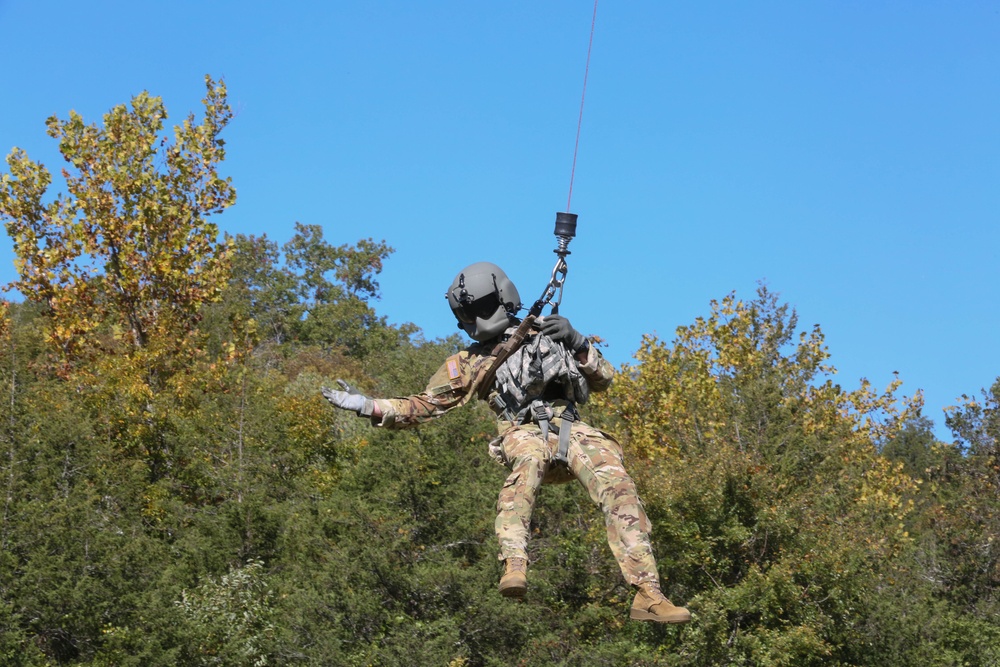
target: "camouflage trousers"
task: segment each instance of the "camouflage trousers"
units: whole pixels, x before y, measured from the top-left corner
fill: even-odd
[[[543,481],[551,483],[567,481],[570,475],[581,483],[604,514],[608,543],[626,581],[632,585],[650,582],[658,583],[658,575],[649,537],[651,526],[638,496],[634,482],[624,469],[621,446],[607,434],[577,421],[573,426],[567,455],[569,469],[553,460],[558,448],[558,436],[551,433],[548,444],[543,441],[540,429],[534,424],[525,424],[505,434],[495,454],[511,471],[499,495],[495,528],[500,545],[500,560],[517,557],[527,559],[526,547],[530,532],[530,520],[537,493]]]

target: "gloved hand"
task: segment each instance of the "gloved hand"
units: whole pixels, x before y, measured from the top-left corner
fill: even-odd
[[[556,314],[552,314],[543,318],[541,325],[541,331],[555,341],[561,341],[565,347],[575,353],[581,349],[587,341],[585,337],[572,327],[568,319]]]
[[[371,416],[374,409],[374,401],[359,392],[342,380],[338,379],[337,382],[344,390],[333,390],[326,387],[321,387],[321,391],[323,395],[330,403],[339,408],[356,412],[360,416]]]

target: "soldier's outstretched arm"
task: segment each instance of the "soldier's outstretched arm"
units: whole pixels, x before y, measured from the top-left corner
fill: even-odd
[[[396,429],[411,427],[438,417],[453,409],[465,404],[475,397],[472,387],[479,357],[464,351],[450,357],[434,375],[423,392],[403,397],[387,398],[370,398],[356,392],[348,386],[345,391],[336,391],[323,388],[323,395],[334,405],[340,408],[353,410],[360,416],[370,417],[373,426]]]
[[[381,418],[381,410],[375,400],[362,394],[339,378],[337,382],[343,390],[333,390],[326,387],[321,387],[321,394],[333,405],[342,409],[353,411],[359,416],[375,418]]]

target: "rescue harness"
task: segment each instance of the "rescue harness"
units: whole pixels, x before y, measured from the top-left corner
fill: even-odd
[[[575,405],[585,403],[589,396],[589,386],[570,351],[547,335],[537,332],[508,356],[497,368],[490,400],[491,406],[505,419],[516,427],[528,421],[535,421],[541,429],[543,441],[547,443],[550,432],[555,429],[559,437],[559,446],[555,458],[557,462],[568,464],[568,449],[572,424],[580,418]],[[562,421],[559,427],[551,421],[557,417]]]

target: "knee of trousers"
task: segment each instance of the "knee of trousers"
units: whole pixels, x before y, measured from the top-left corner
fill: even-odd
[[[600,495],[602,504],[607,510],[614,511],[629,505],[636,505],[644,513],[643,506],[634,483],[628,476],[621,478],[615,478],[600,491]]]
[[[641,501],[633,491],[632,493],[611,493],[607,498],[603,507],[604,514],[609,527],[614,526],[616,533],[626,533],[633,536],[628,542],[644,541],[641,536],[647,537],[652,530],[652,526]]]
[[[509,475],[498,495],[497,512],[524,511],[530,512],[540,480],[535,478],[530,471],[515,471]]]
[[[548,466],[548,462],[545,458],[533,455],[523,455],[517,457],[513,460],[510,468],[511,472],[505,485],[505,489],[513,477],[517,476],[517,485],[521,487],[529,489],[533,492],[540,486]]]

